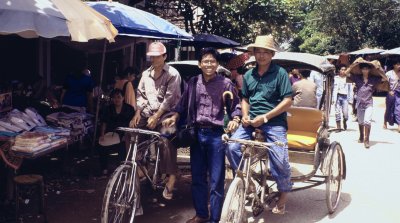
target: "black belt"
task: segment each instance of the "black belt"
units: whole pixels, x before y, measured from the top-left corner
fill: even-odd
[[[343,94],[339,93],[337,95],[343,96],[347,96],[347,94]]]

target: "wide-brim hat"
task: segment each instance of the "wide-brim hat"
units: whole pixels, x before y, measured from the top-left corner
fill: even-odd
[[[248,60],[250,56],[249,55],[248,53],[243,53],[241,54],[236,56],[229,60],[229,61],[225,67],[230,70],[238,69],[238,68],[243,66],[244,65],[246,60]]]
[[[253,51],[255,47],[256,48],[261,48],[271,50],[275,52],[279,52],[280,51],[279,48],[272,35],[264,35],[262,36],[257,36],[255,42],[255,43],[248,45],[247,48],[248,51]]]
[[[385,74],[384,73],[384,72],[379,61],[378,60],[370,61],[372,62],[364,60],[362,57],[359,57],[352,63],[357,65],[353,67],[350,71],[350,73],[356,75],[360,75],[362,74],[360,66],[360,64],[366,64],[370,65],[371,69],[370,70],[370,74],[376,76],[380,77]]]
[[[115,145],[120,143],[120,138],[118,133],[112,132],[107,132],[104,136],[104,137],[99,139],[99,144],[103,146],[108,146]]]

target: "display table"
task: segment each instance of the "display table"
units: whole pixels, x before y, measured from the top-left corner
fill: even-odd
[[[16,155],[15,156],[28,159],[33,159],[44,156],[58,150],[63,149],[67,149],[68,151],[68,147],[69,143],[67,142],[56,146],[52,146],[33,152],[14,151],[12,152]]]

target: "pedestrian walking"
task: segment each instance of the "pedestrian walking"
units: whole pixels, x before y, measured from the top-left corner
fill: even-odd
[[[334,77],[334,84],[332,104],[335,105],[335,114],[337,129],[341,131],[341,122],[343,116],[343,129],[347,131],[348,110],[349,102],[349,98],[352,92],[351,93],[352,89],[351,83],[347,83],[346,70],[347,69],[346,65],[339,65],[339,71],[338,75]]]
[[[400,92],[400,88],[399,84],[400,80],[400,58],[396,58],[393,65],[393,69],[387,72],[386,75],[388,79],[389,85],[389,91],[386,97],[386,108],[384,117],[384,121],[383,128],[387,130],[387,123],[392,126],[392,125],[396,124],[398,125],[398,129],[397,129],[400,133],[400,94],[397,92]]]
[[[369,62],[360,57],[353,62],[346,71],[346,75],[350,78],[349,79],[355,83],[357,90],[357,100],[356,104],[357,112],[357,118],[359,126],[359,133],[360,133],[358,141],[360,143],[364,143],[365,148],[370,148],[370,143],[369,139],[371,130],[372,115],[373,109],[373,100],[372,95],[375,90],[377,85],[383,81],[387,81],[387,78],[383,70],[380,65],[379,61],[375,61]]]

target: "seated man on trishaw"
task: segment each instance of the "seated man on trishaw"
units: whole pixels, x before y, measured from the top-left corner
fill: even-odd
[[[253,52],[257,63],[256,67],[248,71],[244,76],[242,90],[242,123],[236,132],[232,135],[231,139],[251,139],[252,133],[257,128],[263,131],[264,137],[267,142],[272,142],[279,141],[283,143],[283,147],[278,145],[272,146],[268,151],[268,155],[270,162],[270,171],[277,184],[277,187],[280,193],[279,200],[276,205],[272,210],[273,213],[282,214],[285,212],[285,205],[288,193],[292,190],[291,173],[288,157],[287,138],[287,129],[286,111],[292,104],[292,90],[288,75],[285,69],[271,62],[273,57],[278,50],[274,38],[271,35],[267,36],[258,36],[254,44],[248,45],[248,50]],[[234,170],[238,169],[242,154],[239,143],[228,145],[227,152],[227,156],[231,166]]]

